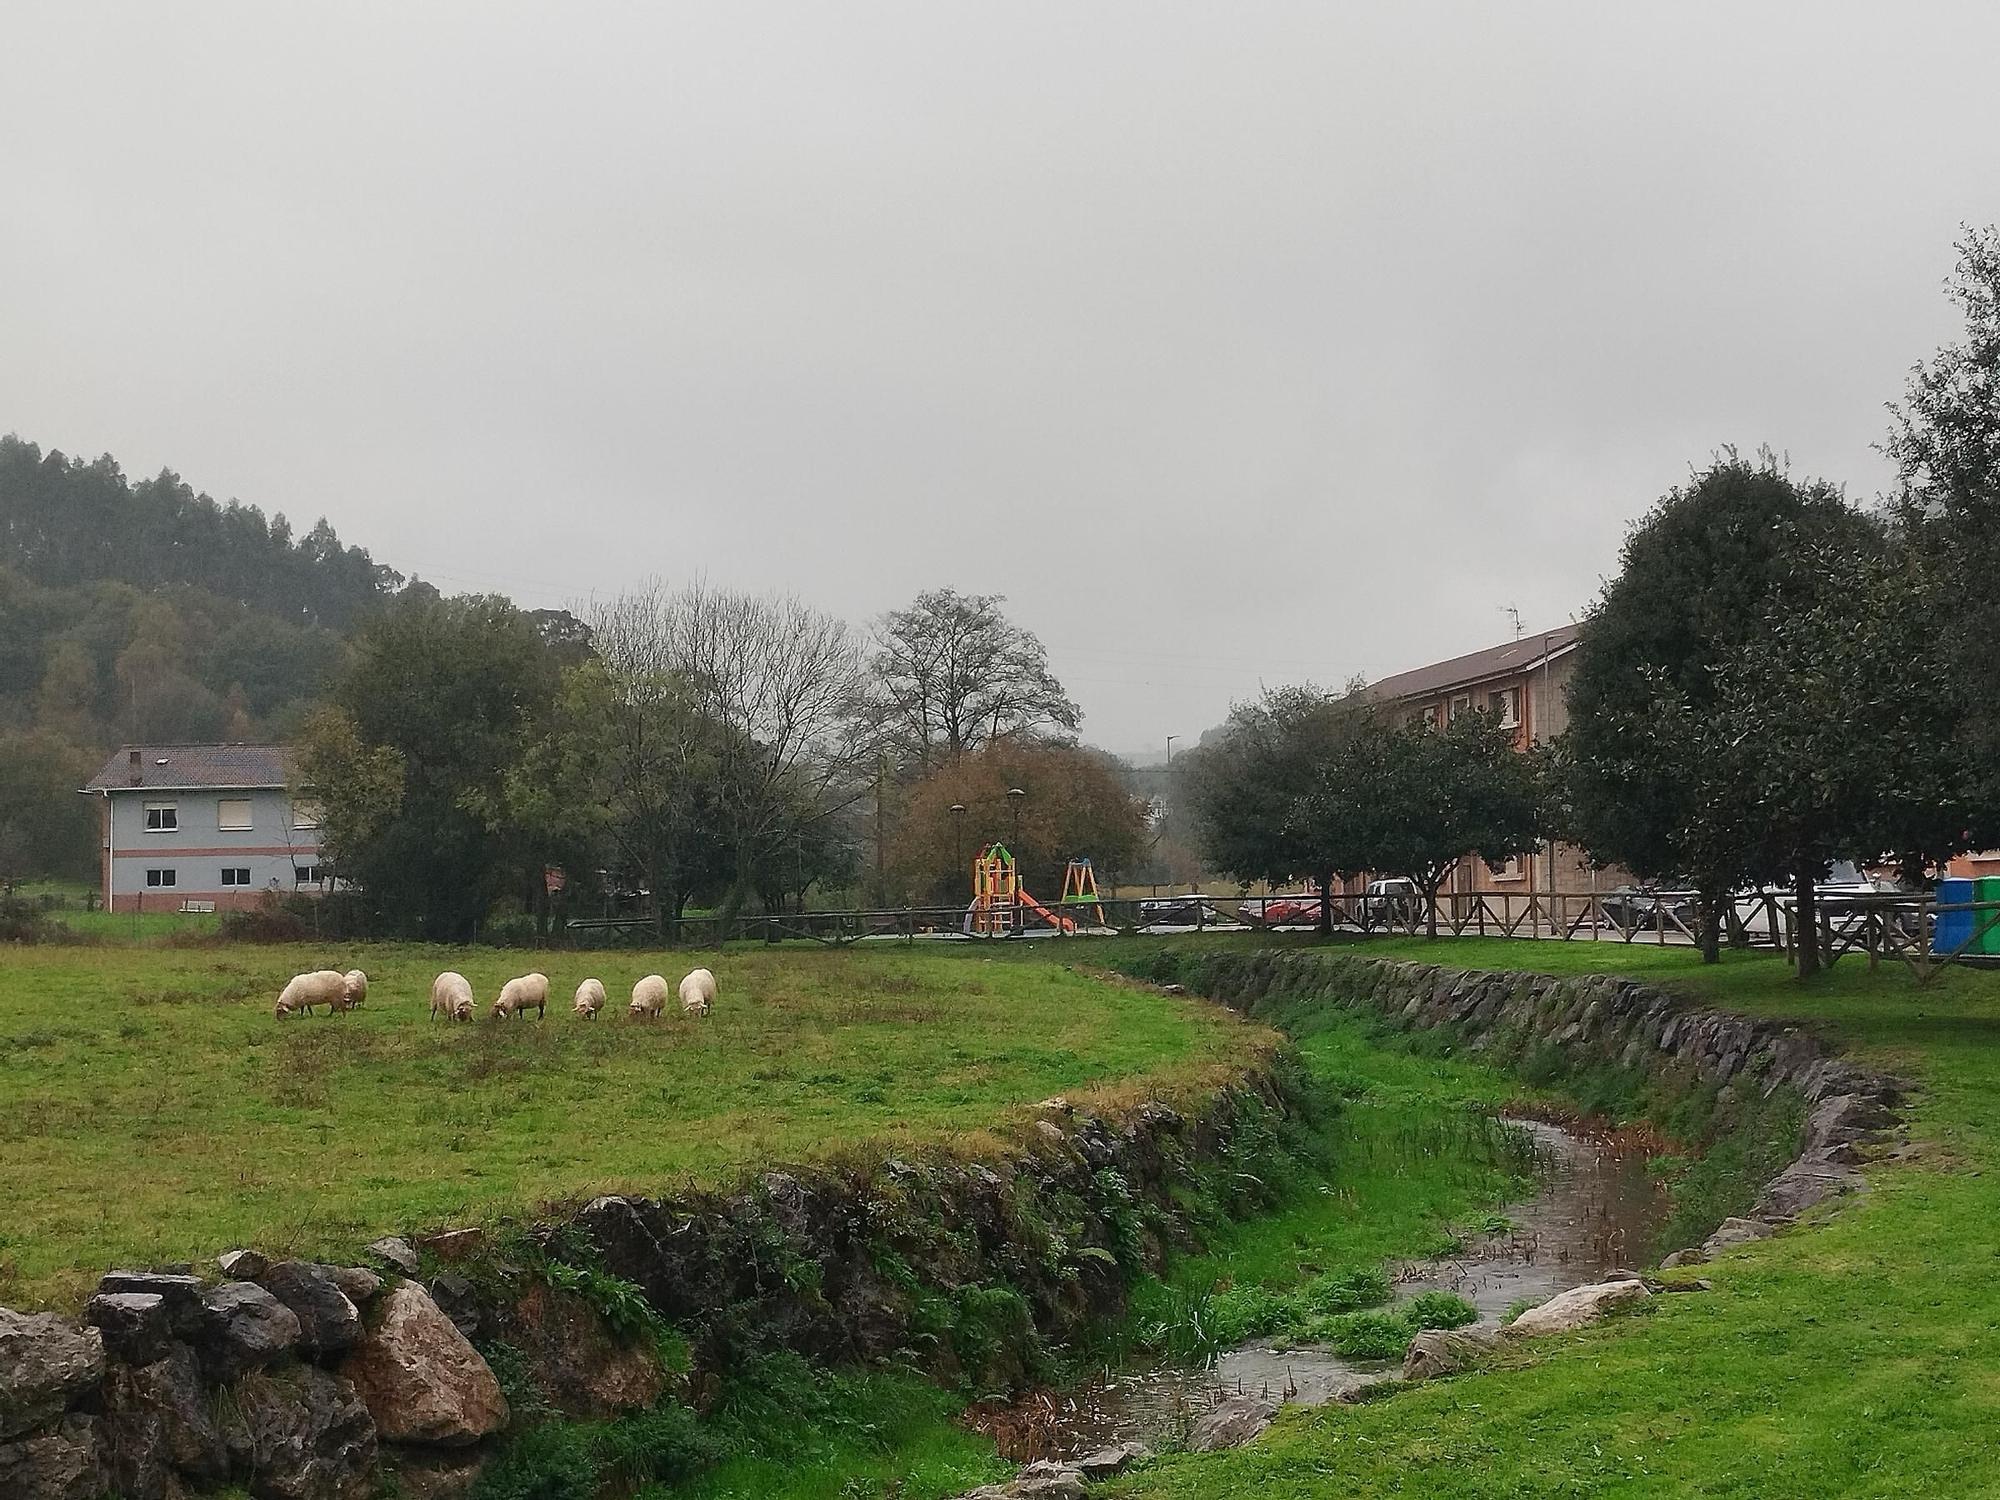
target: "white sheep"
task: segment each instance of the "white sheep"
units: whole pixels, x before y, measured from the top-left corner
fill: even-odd
[[[602,982],[595,978],[586,978],[576,989],[573,1003],[574,1015],[586,1019],[595,1019],[606,1002],[606,993]]]
[[[685,976],[680,983],[678,992],[684,1014],[702,1016],[708,1015],[717,996],[717,982],[712,972],[705,967],[695,969]]]
[[[300,1012],[310,1014],[314,1004],[325,1004],[331,1012],[345,1008],[347,977],[338,971],[322,970],[295,976],[284,988],[274,1008],[274,1017],[281,1018]]]
[[[652,974],[644,977],[634,985],[629,1010],[631,1017],[658,1019],[666,1003],[668,991],[666,982],[662,975]]]
[[[364,971],[357,969],[346,972],[344,977],[345,983],[344,1009],[351,1010],[358,1008],[365,999],[368,991],[368,978]]]
[[[546,976],[537,971],[510,980],[503,986],[490,1011],[490,1017],[494,1019],[510,1018],[530,1009],[535,1011],[539,1020],[544,1017],[549,988],[549,982]]]
[[[454,971],[444,971],[434,979],[430,993],[430,1015],[433,1020],[442,1015],[448,1020],[471,1020],[475,1006],[474,996],[470,984],[463,975]]]

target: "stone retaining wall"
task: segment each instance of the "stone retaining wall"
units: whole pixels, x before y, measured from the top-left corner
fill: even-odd
[[[936,1157],[767,1173],[733,1193],[599,1198],[568,1221],[500,1237],[469,1229],[368,1247],[369,1267],[270,1261],[253,1251],[230,1252],[205,1277],[189,1267],[107,1274],[81,1321],[0,1309],[0,1495],[7,1500],[170,1500],[235,1484],[262,1500],[365,1500],[392,1471],[406,1496],[464,1495],[514,1416],[482,1348],[530,1383],[537,1404],[576,1419],[600,1420],[650,1408],[667,1393],[699,1406],[714,1389],[715,1372],[751,1350],[788,1349],[831,1364],[899,1354],[944,1375],[999,1386],[1028,1376],[1039,1351],[1120,1305],[1130,1280],[1194,1234],[1184,1203],[1208,1176],[1230,1188],[1239,1154],[1264,1149],[1298,1100],[1280,1069],[1260,1064],[1187,1115],[1155,1100],[1104,1118],[1050,1100],[1021,1140],[981,1163]],[[605,1276],[639,1287],[658,1318],[689,1339],[693,1371],[665,1372],[657,1338],[576,1291]]]
[[[1660,986],[1602,975],[1561,977],[1516,971],[1482,971],[1318,949],[1163,954],[1144,966],[1148,978],[1181,980],[1190,989],[1252,1015],[1265,1015],[1268,1001],[1321,997],[1330,1003],[1380,1012],[1401,1029],[1452,1028],[1475,1050],[1506,1040],[1558,1047],[1572,1059],[1635,1070],[1668,1089],[1713,1088],[1722,1107],[1742,1092],[1793,1089],[1810,1105],[1795,1157],[1768,1185],[1747,1216],[1726,1220],[1699,1251],[1692,1247],[1668,1259],[1692,1259],[1725,1245],[1766,1236],[1810,1207],[1864,1186],[1857,1168],[1866,1151],[1899,1130],[1907,1083],[1842,1058],[1827,1044],[1799,1025],[1723,1013]]]

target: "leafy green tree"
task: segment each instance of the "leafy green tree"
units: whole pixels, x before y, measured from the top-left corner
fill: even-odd
[[[1515,734],[1486,713],[1463,713],[1444,726],[1415,723],[1398,727],[1373,713],[1350,719],[1350,732],[1338,755],[1325,764],[1319,786],[1302,800],[1293,817],[1295,836],[1319,840],[1320,857],[1342,873],[1383,872],[1408,876],[1425,898],[1428,937],[1437,937],[1437,899],[1443,883],[1464,858],[1481,858],[1493,864],[1533,850],[1547,831],[1546,798],[1541,754],[1516,749]]]
[[[357,720],[342,708],[325,706],[311,711],[300,724],[290,797],[295,805],[310,805],[318,810],[320,862],[344,877],[352,869],[356,882],[401,810],[408,762],[401,750],[392,745],[368,743]]]
[[[1330,893],[1333,880],[1354,857],[1343,820],[1350,803],[1329,793],[1328,780],[1375,721],[1352,691],[1343,700],[1309,685],[1269,689],[1260,700],[1235,705],[1220,735],[1183,756],[1176,769],[1185,786],[1195,829],[1210,866],[1246,881],[1285,882],[1306,874],[1321,892],[1321,930],[1331,931]]]
[[[505,805],[507,781],[556,703],[560,671],[531,621],[502,598],[475,596],[447,599],[411,597],[374,616],[357,637],[331,699],[352,729],[352,738],[308,741],[303,748],[301,779],[321,790],[330,827],[344,827],[349,813],[340,804],[350,788],[378,789],[393,755],[401,767],[401,789],[390,817],[371,806],[335,844],[339,876],[358,887],[375,922],[389,930],[437,941],[468,941],[500,892],[520,889],[541,870],[532,839],[492,812]]]
[[[1767,453],[1753,463],[1726,451],[1689,483],[1670,492],[1626,539],[1620,569],[1586,624],[1569,693],[1570,726],[1561,749],[1568,832],[1603,862],[1620,864],[1645,880],[1690,880],[1701,895],[1704,956],[1714,959],[1721,912],[1732,892],[1746,882],[1782,878],[1768,833],[1758,820],[1715,815],[1736,800],[1721,797],[1710,737],[1685,732],[1717,713],[1724,667],[1749,660],[1770,644],[1772,622],[1798,619],[1828,602],[1825,558],[1870,548],[1877,528],[1824,482],[1795,483]],[[1790,872],[1808,901],[1817,867],[1803,863]],[[1682,733],[1669,744],[1661,732],[1670,710]],[[1790,775],[1811,776],[1812,768],[1795,764]]]
[[[526,828],[541,830],[549,845],[568,837],[601,849],[609,867],[653,893],[658,934],[671,939],[690,899],[724,888],[736,870],[729,837],[727,729],[702,713],[699,697],[679,675],[627,650],[630,641],[613,631],[605,657],[566,672],[559,709],[509,781],[509,803]]]
[[[99,847],[98,803],[77,793],[96,768],[96,756],[47,732],[32,731],[0,733],[0,879],[10,888],[16,880],[35,877],[88,880],[95,872]]]
[[[2000,661],[2000,612],[1992,607],[1993,581],[2000,576],[2000,227],[1966,230],[1958,245],[1960,259],[1947,289],[1965,317],[1965,334],[1911,371],[1903,404],[1893,410],[1894,426],[1886,447],[1899,469],[1898,513],[1934,582],[1935,628],[1947,639],[1947,661],[1970,705],[1968,752],[1990,764],[2000,757],[2000,702],[1990,690],[1995,663]]]
[[[1812,607],[1769,618],[1765,639],[1740,650],[1717,670],[1717,701],[1700,725],[1684,709],[1675,716],[1703,757],[1706,795],[1687,834],[1719,849],[1751,847],[1752,871],[1795,871],[1800,974],[1809,976],[1821,961],[1814,875],[1834,859],[1896,853],[1906,871],[1920,872],[1997,833],[1984,792],[1983,762],[1968,754],[1960,732],[1973,705],[1952,670],[1935,611],[1924,608],[1929,579],[1920,556],[1872,536],[1862,545],[1824,554],[1815,561],[1827,586]]]

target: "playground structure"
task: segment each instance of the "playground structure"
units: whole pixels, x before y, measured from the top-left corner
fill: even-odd
[[[1099,927],[1107,926],[1104,909],[1099,894],[1091,861],[1087,858],[1071,859],[1066,868],[1063,889],[1059,902],[1062,907],[1075,909],[1079,918],[1086,909],[1093,914],[1094,924]]]
[[[1071,860],[1065,872],[1064,886],[1058,905],[1076,910],[1077,917],[1051,910],[1028,893],[1021,882],[1014,854],[997,841],[981,850],[972,863],[973,899],[966,912],[965,932],[975,936],[1008,936],[1025,930],[1030,915],[1066,936],[1076,934],[1079,916],[1092,912],[1097,926],[1104,926],[1104,913],[1089,859]]]

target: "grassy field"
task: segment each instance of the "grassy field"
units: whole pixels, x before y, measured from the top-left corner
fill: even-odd
[[[282,946],[185,949],[91,947],[0,950],[0,1302],[72,1301],[107,1265],[199,1259],[235,1245],[333,1255],[385,1232],[485,1221],[550,1202],[724,1177],[745,1165],[811,1158],[873,1142],[932,1142],[981,1131],[1053,1092],[1191,1090],[1233,1070],[1271,1039],[1212,1007],[1088,978],[1054,963],[984,963],[975,955],[895,951],[544,955],[380,945],[327,954]],[[587,973],[603,978],[616,1006],[636,978],[654,968],[674,977],[699,960],[717,969],[723,992],[713,1017],[642,1024],[611,1013],[593,1024],[569,1016],[566,996]],[[559,998],[546,1021],[429,1023],[428,981],[446,966],[464,971],[485,1003],[505,977],[546,963]],[[350,1015],[274,1021],[270,1005],[289,974],[325,964],[363,966],[373,981],[366,1007]]]
[[[1863,1057],[1911,1076],[1922,1087],[1913,1112],[1919,1159],[1872,1168],[1870,1193],[1821,1224],[1731,1253],[1712,1268],[1713,1294],[1657,1299],[1637,1315],[1511,1355],[1508,1367],[1410,1390],[1358,1408],[1289,1414],[1257,1444],[1236,1454],[1170,1457],[1116,1487],[1122,1495],[1354,1497],[1993,1495],[2000,1484],[2000,1198],[2000,975],[1957,973],[1922,991],[1900,969],[1870,973],[1855,960],[1802,989],[1773,958],[1739,955],[1706,971],[1686,952],[1592,944],[1401,940],[1371,943],[1369,952],[1481,967],[1611,971],[1680,985],[1738,1011],[1803,1019]]]
[[[17,884],[16,895],[44,910],[50,922],[93,942],[156,944],[170,938],[214,934],[221,920],[216,913],[182,913],[177,910],[178,900],[172,893],[157,893],[152,902],[158,909],[114,913],[100,909],[86,909],[86,902],[95,895],[92,887],[73,881],[39,880]]]

